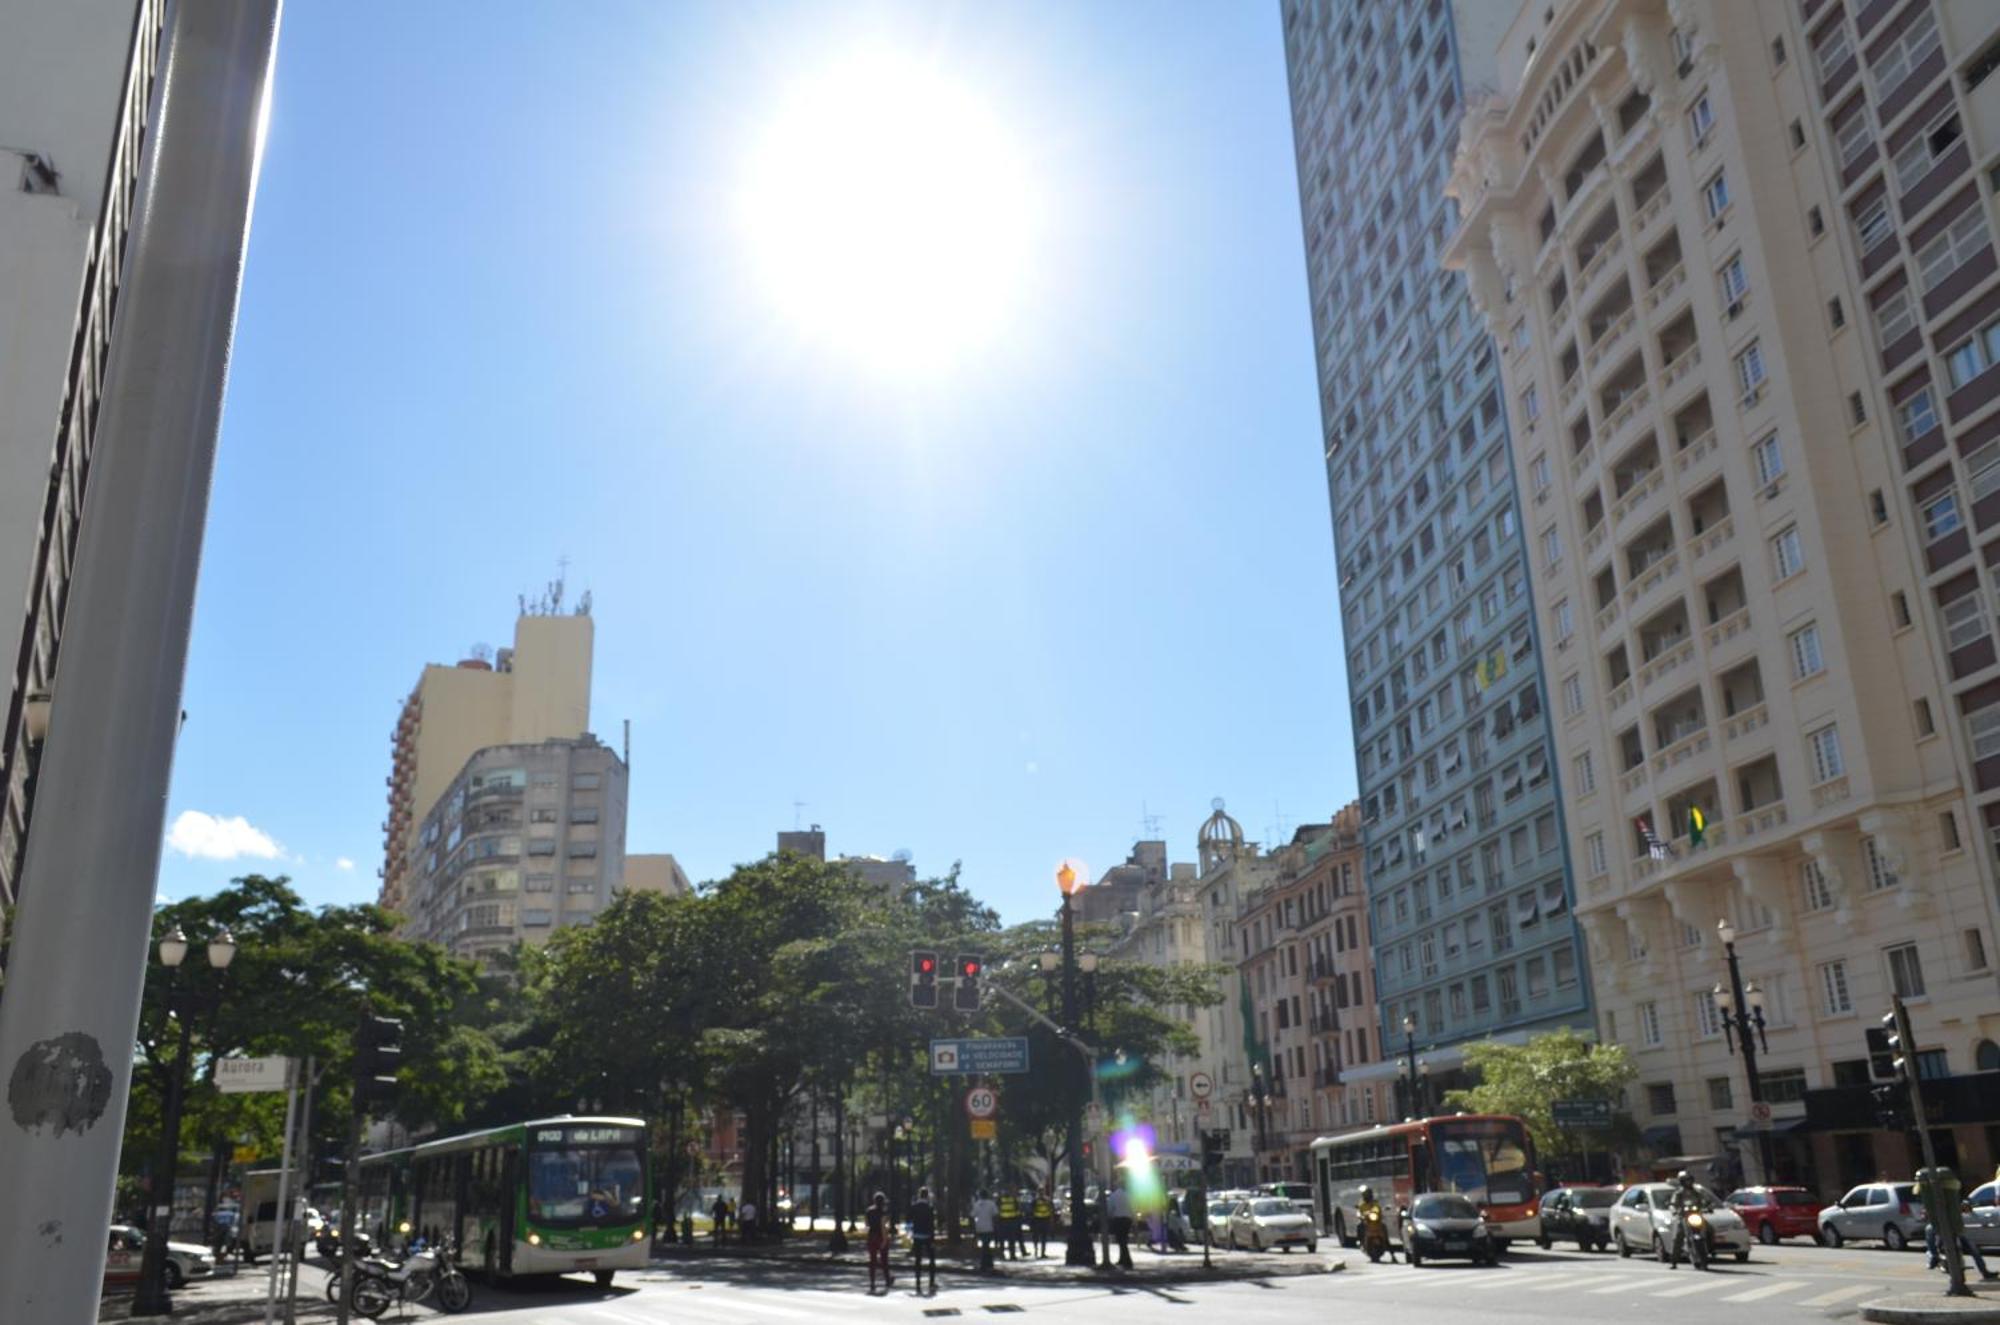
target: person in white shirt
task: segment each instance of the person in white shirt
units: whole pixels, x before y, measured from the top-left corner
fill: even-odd
[[[1129,1240],[1133,1223],[1131,1198],[1122,1186],[1114,1186],[1109,1193],[1106,1202],[1106,1210],[1110,1223],[1110,1231],[1117,1241],[1120,1268],[1129,1269],[1134,1268],[1129,1248]]]
[[[988,1274],[994,1270],[994,1253],[995,1231],[998,1213],[998,1205],[985,1190],[979,1190],[972,1207],[972,1217],[976,1236],[980,1251],[980,1271]]]

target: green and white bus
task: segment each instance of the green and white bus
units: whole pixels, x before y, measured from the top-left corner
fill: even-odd
[[[372,1232],[382,1246],[405,1237],[451,1238],[465,1269],[483,1269],[494,1278],[593,1271],[599,1285],[609,1285],[616,1270],[644,1268],[650,1259],[652,1227],[647,1125],[638,1118],[563,1115],[427,1142],[412,1147],[363,1156],[359,1162],[359,1227]]]

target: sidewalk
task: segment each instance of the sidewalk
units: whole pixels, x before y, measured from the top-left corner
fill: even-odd
[[[1159,1253],[1141,1246],[1132,1247],[1133,1269],[1072,1267],[1064,1264],[1063,1243],[1051,1239],[1049,1257],[1010,1261],[998,1257],[991,1275],[979,1272],[977,1245],[968,1238],[955,1250],[940,1238],[937,1259],[940,1279],[1042,1283],[1087,1282],[1107,1283],[1126,1282],[1166,1283],[1246,1280],[1334,1272],[1345,1267],[1338,1253],[1255,1253],[1212,1250],[1210,1267],[1204,1270],[1201,1250]],[[866,1275],[867,1265],[861,1237],[850,1236],[848,1250],[837,1255],[827,1250],[828,1231],[745,1245],[732,1239],[718,1249],[711,1238],[699,1239],[694,1246],[655,1242],[653,1266],[699,1273],[702,1266],[751,1263],[774,1269]],[[911,1270],[911,1252],[906,1240],[899,1243],[890,1260],[899,1279]]]
[[[1862,1303],[1858,1311],[1862,1319],[1894,1325],[1977,1325],[2000,1321],[2000,1285],[1975,1281],[1969,1285],[1974,1295],[1966,1298],[1946,1297],[1942,1291],[1901,1293]]]
[[[267,1280],[264,1264],[259,1264],[233,1276],[197,1280],[172,1293],[174,1307],[173,1320],[188,1325],[250,1325],[264,1320]],[[310,1262],[301,1264],[295,1320],[318,1322],[334,1320],[335,1307],[325,1299],[325,1274]],[[105,1294],[100,1300],[99,1322],[128,1321],[134,1293],[127,1289]],[[284,1321],[284,1300],[282,1283],[274,1319]]]

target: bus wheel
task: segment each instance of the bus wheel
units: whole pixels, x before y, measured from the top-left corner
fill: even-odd
[[[606,1269],[594,1271],[595,1282],[598,1287],[607,1289],[611,1287],[614,1279],[615,1271]]]

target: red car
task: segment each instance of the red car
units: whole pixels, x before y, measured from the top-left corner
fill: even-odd
[[[1802,1187],[1790,1186],[1768,1186],[1737,1189],[1726,1198],[1726,1205],[1741,1217],[1749,1231],[1767,1246],[1783,1239],[1803,1236],[1818,1242],[1817,1214],[1822,1204],[1817,1197]]]

